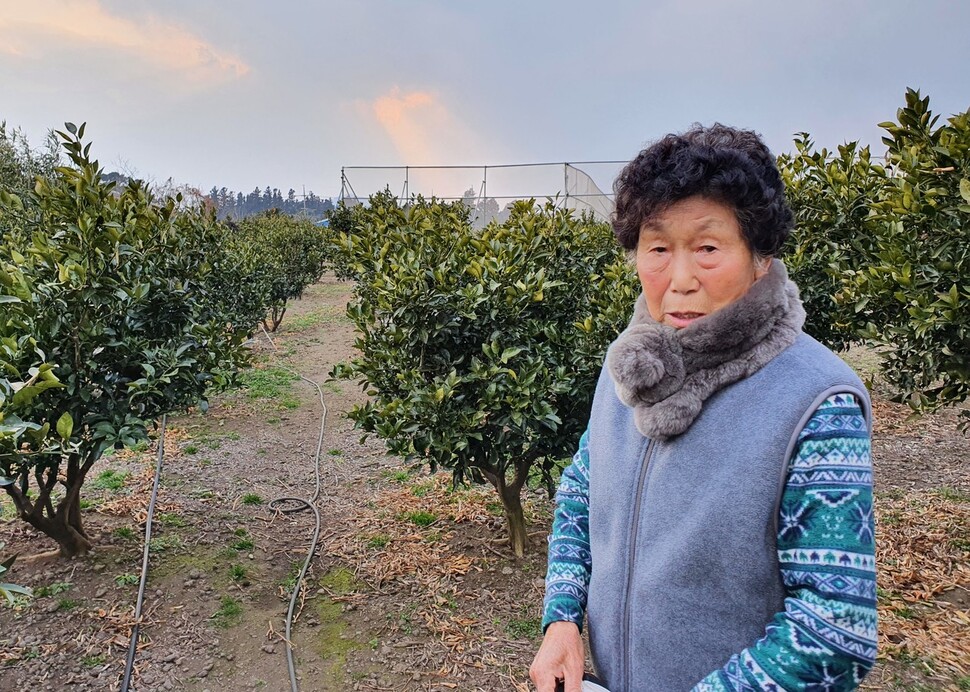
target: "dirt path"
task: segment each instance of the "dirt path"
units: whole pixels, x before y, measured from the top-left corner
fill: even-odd
[[[535,550],[518,562],[500,540],[505,533],[500,507],[491,493],[481,489],[451,491],[446,476],[432,477],[385,455],[380,441],[363,443],[342,413],[365,398],[352,384],[342,382],[323,385],[330,412],[323,450],[322,533],[293,637],[303,690],[527,690],[527,667],[539,642],[544,546],[552,505],[541,491],[530,491],[526,503]],[[247,375],[247,388],[216,399],[207,415],[189,414],[170,422],[152,553],[146,617],[137,661],[136,690],[289,690],[283,634],[288,593],[306,553],[313,522],[309,512],[279,516],[266,507],[271,499],[286,495],[309,496],[313,491],[312,462],[321,415],[314,390],[291,377],[290,367],[323,384],[332,365],[353,356],[353,329],[343,313],[349,286],[326,278],[292,306],[276,339],[278,351],[257,340],[257,368]],[[886,650],[896,660],[882,663],[867,681],[870,689],[908,690],[955,689],[969,683],[950,658],[970,629],[958,630],[960,617],[970,618],[970,582],[962,568],[970,555],[970,480],[966,471],[970,440],[956,432],[952,411],[912,422],[899,407],[878,403],[875,450],[880,515],[881,613]],[[85,520],[98,548],[86,559],[14,566],[13,580],[35,588],[36,599],[0,609],[0,690],[117,690],[123,666],[140,565],[144,513],[154,465],[154,449],[116,452],[99,463],[86,487]],[[13,517],[4,501],[0,532],[8,552],[35,553],[49,546]],[[928,531],[942,550],[915,539]]]

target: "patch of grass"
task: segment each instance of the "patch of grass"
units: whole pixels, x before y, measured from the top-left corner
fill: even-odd
[[[293,383],[299,379],[297,375],[288,369],[278,366],[271,366],[242,372],[239,379],[250,399],[277,399],[289,392]]]
[[[901,521],[901,516],[899,512],[894,511],[884,512],[880,519],[882,524],[887,525],[898,525]]]
[[[130,527],[126,526],[116,528],[112,533],[117,537],[130,540],[135,538],[136,534],[134,530]]]
[[[225,435],[225,438],[231,441],[238,441],[241,439],[241,435],[235,431],[231,431]]]
[[[538,639],[542,633],[542,629],[541,618],[531,617],[532,618],[511,619],[508,623],[505,628],[509,635],[518,638]]]
[[[230,566],[229,571],[229,575],[233,581],[240,582],[246,578],[247,574],[246,568],[241,565],[235,564]]]
[[[222,596],[219,609],[210,617],[216,626],[224,629],[236,624],[241,620],[243,609],[240,601],[230,596]]]
[[[500,517],[505,517],[505,512],[501,502],[497,501],[488,501],[485,505],[485,509],[490,515]]]
[[[41,652],[39,648],[35,646],[25,651],[20,655],[20,659],[27,661],[35,660],[41,657]]]
[[[279,584],[280,596],[290,595],[296,586],[302,567],[302,562],[298,561],[292,563],[289,571],[287,575]]]
[[[397,614],[397,624],[401,631],[406,635],[410,635],[414,633],[413,618],[419,604],[413,603],[408,605]],[[389,619],[393,619],[395,615],[388,614]]]
[[[178,535],[172,534],[168,534],[153,538],[149,541],[149,553],[159,553],[177,549],[183,547],[183,541]]]
[[[405,469],[392,470],[383,470],[380,475],[384,478],[400,484],[407,483],[411,478],[410,472]]]
[[[343,451],[339,449],[335,448],[328,451],[328,455],[337,457],[343,455]]]
[[[212,490],[205,488],[195,488],[189,491],[190,498],[198,499],[211,499],[215,496]]]
[[[302,315],[291,318],[286,325],[286,331],[301,331],[322,324],[326,316],[322,311],[317,310],[306,313]]]
[[[81,601],[75,599],[65,598],[60,598],[57,603],[57,610],[59,611],[63,610],[65,611],[74,609],[81,605]]]
[[[187,523],[184,518],[177,514],[173,513],[160,513],[158,516],[159,523],[165,526],[180,528],[187,526]]]
[[[345,689],[344,674],[348,654],[355,650],[364,648],[365,644],[357,640],[347,632],[347,622],[342,618],[342,605],[328,598],[317,598],[317,612],[320,623],[316,633],[316,653],[328,666],[323,672],[323,679],[318,689]]]
[[[241,501],[245,505],[250,505],[250,506],[263,504],[263,498],[259,495],[255,493],[248,493],[243,496]]]
[[[379,549],[386,547],[390,540],[388,536],[383,534],[379,534],[369,538],[366,544],[368,548]]]
[[[913,609],[908,606],[903,605],[895,609],[895,613],[898,617],[909,620],[915,619],[918,617],[918,613]]]
[[[419,483],[412,486],[411,490],[412,494],[416,497],[423,497],[427,495],[432,489],[432,484],[427,482],[423,483]]]
[[[343,308],[329,306],[310,311],[302,315],[294,317],[288,321],[284,327],[286,331],[301,331],[325,324],[334,324],[348,321]]]
[[[958,489],[947,487],[942,487],[934,491],[939,497],[950,501],[963,503],[966,502],[970,502],[970,493],[965,492]]]
[[[218,561],[230,561],[234,560],[238,558],[238,552],[231,547],[227,546],[227,547],[221,549],[215,553],[215,559]]]
[[[970,692],[970,675],[959,677],[956,681],[957,687],[961,692],[965,691]]]
[[[948,541],[950,546],[958,550],[961,550],[965,552],[970,552],[970,539],[958,538],[953,538]]]
[[[252,539],[248,537],[244,537],[236,540],[232,543],[230,545],[231,548],[236,551],[248,551],[254,549],[254,543]]]
[[[82,510],[87,510],[92,508],[96,505],[92,500],[85,498],[81,498],[79,501],[79,508]]]
[[[51,584],[38,586],[33,589],[33,594],[35,598],[40,598],[54,596],[65,592],[72,588],[73,584],[70,582],[52,582]]]
[[[437,518],[434,514],[423,510],[418,510],[416,511],[406,512],[399,515],[399,519],[409,521],[421,527],[425,527],[429,526],[435,522]]]
[[[124,573],[116,576],[115,579],[115,583],[119,586],[131,586],[139,584],[140,580],[140,576],[132,573]]]
[[[335,568],[324,575],[319,581],[320,586],[338,595],[344,595],[356,591],[359,587],[359,583],[354,576],[353,572],[345,568]]]
[[[106,469],[97,476],[92,485],[96,488],[115,491],[119,490],[123,487],[128,474],[114,469]]]
[[[193,444],[188,444],[183,449],[184,453],[189,455],[193,455],[197,453],[199,449],[197,445]]]
[[[277,416],[273,416],[266,419],[267,424],[276,425],[281,423],[281,418]],[[265,449],[261,451],[265,454]]]
[[[89,655],[81,658],[81,664],[86,667],[91,668],[101,666],[105,664],[107,659],[105,655],[101,654],[96,655]]]

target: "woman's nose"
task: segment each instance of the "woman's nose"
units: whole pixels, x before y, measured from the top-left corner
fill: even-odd
[[[676,293],[687,294],[691,293],[697,290],[699,286],[699,282],[697,278],[696,268],[692,259],[687,253],[675,253],[670,266],[670,289]]]

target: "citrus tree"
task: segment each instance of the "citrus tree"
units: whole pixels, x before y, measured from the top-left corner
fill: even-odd
[[[51,178],[38,178],[28,199],[0,191],[0,303],[5,313],[0,323],[0,413],[5,437],[0,437],[0,478],[20,517],[56,541],[63,556],[83,555],[92,547],[80,511],[81,490],[87,474],[107,448],[136,444],[160,415],[202,403],[210,387],[226,385],[245,356],[245,330],[234,327],[233,316],[224,312],[225,296],[214,295],[211,277],[219,232],[212,217],[202,210],[180,209],[178,198],[157,199],[140,181],[130,181],[122,190],[102,181],[102,171],[82,141],[84,126],[67,125],[67,132],[59,133],[70,165],[59,167]]]
[[[276,331],[282,321],[289,300],[300,298],[307,287],[318,280],[326,267],[326,253],[327,237],[323,231],[308,220],[291,217],[274,210],[248,217],[240,222],[226,237],[232,255],[241,259],[242,266],[248,267],[248,282],[264,303],[265,325],[269,331]]]
[[[899,397],[918,410],[929,410],[966,400],[970,394],[970,185],[970,110],[953,116],[944,122],[929,109],[929,97],[922,97],[918,91],[908,90],[895,122],[885,122],[888,174],[871,205],[877,223],[870,226],[877,252],[871,263],[850,275],[843,292],[845,301],[866,304],[864,335],[884,348],[883,372],[899,391]],[[964,410],[962,414],[970,424],[970,411]]]
[[[840,145],[836,151],[816,150],[808,133],[799,133],[794,140],[795,152],[779,156],[778,162],[795,219],[795,227],[784,250],[784,259],[792,279],[798,286],[806,311],[805,331],[834,350],[844,350],[850,342],[859,340],[859,315],[864,313],[868,300],[862,297],[851,303],[839,299],[844,280],[860,268],[869,266],[876,254],[873,225],[879,222],[872,214],[871,206],[886,180],[885,168],[873,161],[868,147],[861,147],[855,142]]]
[[[970,110],[943,121],[929,109],[929,98],[909,89],[894,121],[884,122],[886,151],[881,163],[873,159],[868,149],[849,143],[832,152],[815,150],[807,134],[795,139],[795,153],[778,157],[797,224],[784,258],[802,294],[808,316],[805,329],[835,349],[857,339],[878,347],[884,379],[895,389],[895,397],[920,412],[964,401],[970,396],[970,244]]]
[[[593,391],[606,346],[626,323],[636,295],[635,278],[607,226],[547,205],[537,208],[533,202],[516,203],[507,222],[473,231],[463,205],[416,199],[403,208],[388,196],[379,196],[356,215],[359,223],[343,239],[344,263],[358,279],[348,313],[357,326],[359,356],[334,371],[339,376],[359,380],[373,397],[349,413],[361,428],[384,439],[392,453],[452,471],[454,482],[489,481],[497,491],[505,511],[512,549],[521,557],[528,543],[520,492],[532,474],[551,489],[557,463],[571,455],[588,420]]]

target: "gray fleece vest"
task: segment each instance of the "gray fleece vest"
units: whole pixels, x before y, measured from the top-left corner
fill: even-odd
[[[651,441],[636,430],[630,409],[617,398],[612,377],[604,367],[597,387],[589,426],[590,534],[593,567],[586,609],[594,668],[611,692],[684,692],[762,637],[774,614],[784,610],[784,593],[776,552],[778,506],[797,437],[817,406],[832,393],[851,392],[858,398],[868,419],[870,399],[862,382],[839,357],[803,333],[794,343],[754,374],[710,396],[694,423],[682,434],[665,442]]]

